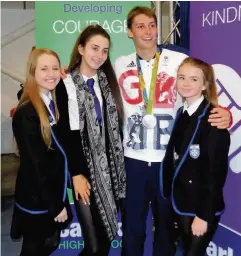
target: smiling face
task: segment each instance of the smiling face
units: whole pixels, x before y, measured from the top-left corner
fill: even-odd
[[[206,88],[205,84],[203,71],[199,68],[196,67],[191,64],[184,64],[179,68],[177,76],[177,90],[180,95],[187,101],[188,105],[192,104],[194,102],[200,97],[202,93]]]
[[[48,54],[42,54],[42,55],[38,57],[36,65],[35,74],[35,79],[40,91],[45,94],[49,94],[47,93],[52,90],[56,87],[60,80],[60,64],[58,60],[55,56]]]
[[[137,49],[147,50],[149,49],[156,48],[157,40],[157,25],[155,20],[154,17],[148,17],[148,16],[144,14],[140,14],[136,16],[135,16],[132,22],[131,28],[129,29],[128,30],[128,36],[133,39],[134,42]]]
[[[107,59],[108,58],[109,46],[110,43],[108,39],[101,35],[95,35],[90,38],[86,43],[84,47],[80,45],[78,50],[82,58],[80,69],[81,69],[81,73],[89,77],[94,75],[100,67]]]

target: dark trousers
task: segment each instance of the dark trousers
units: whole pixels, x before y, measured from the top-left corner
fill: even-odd
[[[177,219],[178,224],[180,231],[181,239],[183,247],[183,255],[186,256],[204,256],[206,252],[206,249],[213,237],[217,229],[220,218],[221,217],[215,217],[213,221],[208,225],[208,229],[206,233],[204,235],[200,236],[194,236],[192,233],[191,227],[194,217],[186,216],[178,216]]]
[[[125,158],[125,164],[127,175],[127,197],[123,200],[122,215],[123,228],[122,249],[122,256],[142,256],[144,251],[144,244],[146,236],[146,221],[150,204],[152,208],[155,229],[154,233],[153,250],[153,256],[170,256],[175,255],[172,236],[173,234],[173,223],[170,214],[170,205],[169,201],[162,198],[160,194],[159,176],[160,168],[160,163],[153,163],[149,167],[147,162],[136,160],[129,158]]]
[[[85,245],[79,256],[108,256],[110,248],[111,242],[108,238],[105,228],[102,223],[98,210],[92,196],[90,200],[90,205],[85,205],[82,200],[75,201],[77,216],[81,225]]]
[[[21,256],[48,256],[57,249],[58,246],[60,241],[60,232],[58,229],[54,234],[53,236],[48,237],[44,238],[40,237],[31,237],[25,236],[23,237],[22,248],[20,255]]]

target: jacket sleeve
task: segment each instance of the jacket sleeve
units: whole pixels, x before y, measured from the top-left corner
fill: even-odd
[[[206,148],[201,159],[202,166],[201,171],[201,177],[202,181],[201,183],[202,187],[201,188],[199,204],[197,212],[197,216],[202,219],[208,222],[212,221],[213,217],[215,216],[216,208],[215,204],[216,200],[223,197],[222,191],[225,183],[228,169],[228,157],[230,142],[230,133],[226,130],[218,129],[215,127],[211,127],[206,141],[205,142]]]
[[[165,199],[169,198],[171,194],[171,186],[173,178],[173,167],[174,169],[173,162],[173,156],[171,150],[171,146],[169,143],[168,145],[165,156],[161,164],[160,171],[160,186],[161,196]]]
[[[36,181],[38,185],[42,199],[46,204],[50,215],[54,218],[61,212],[65,205],[63,201],[61,188],[59,188],[53,176],[52,168],[55,168],[55,162],[52,158],[51,149],[48,149],[43,140],[40,128],[40,124],[38,116],[34,112],[34,114],[20,110],[21,113],[17,113],[17,118],[16,122],[13,122],[13,129],[16,131],[18,128],[20,132],[15,133],[16,138],[21,144],[19,146],[22,151],[26,151],[20,154],[29,159],[30,164],[33,168],[34,176],[36,176]],[[21,138],[17,137],[21,136]]]
[[[60,116],[57,127],[60,142],[66,153],[68,161],[68,168],[71,176],[75,176],[81,174],[88,177],[88,172],[86,160],[83,150],[81,141],[80,130],[71,130],[70,127],[69,113],[68,102],[68,95],[65,86],[64,82],[61,80],[56,89],[56,94],[57,104]]]

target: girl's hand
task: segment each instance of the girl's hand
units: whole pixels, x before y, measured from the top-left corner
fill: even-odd
[[[80,174],[81,175],[73,176],[73,183],[75,195],[76,200],[79,200],[79,196],[84,203],[84,204],[89,205],[90,203],[90,198],[89,200],[90,195],[90,191],[91,187],[88,181],[84,176]]]
[[[55,219],[54,217],[55,222],[65,222],[68,218],[67,212],[65,206],[63,209]]]
[[[196,216],[194,219],[191,227],[193,235],[200,236],[204,235],[207,231],[208,223],[205,221],[201,219]]]

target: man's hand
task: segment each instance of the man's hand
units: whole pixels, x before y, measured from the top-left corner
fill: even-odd
[[[90,195],[90,191],[91,187],[88,181],[84,176],[80,174],[81,175],[73,176],[73,183],[75,196],[76,200],[79,200],[79,196],[84,203],[84,204],[89,205],[90,203],[90,198],[89,200]]]
[[[215,108],[214,107],[211,111],[211,113],[208,120],[211,124],[212,126],[216,126],[219,129],[225,129],[229,128],[229,127],[231,120],[231,116],[229,111],[219,107]]]
[[[62,79],[65,79],[67,77],[66,72],[68,68],[68,66],[63,66],[65,67],[61,67],[60,72],[61,74],[60,75]]]
[[[205,221],[201,219],[196,216],[194,219],[191,227],[193,235],[200,236],[204,235],[207,231],[208,223]]]

